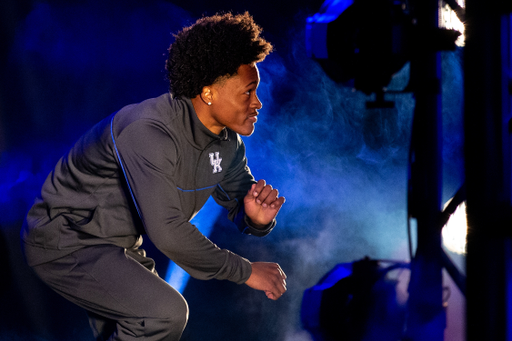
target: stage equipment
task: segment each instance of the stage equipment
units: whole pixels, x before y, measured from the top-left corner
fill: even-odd
[[[317,13],[306,20],[306,50],[309,57],[317,60],[329,77],[334,81],[347,84],[366,94],[376,93],[376,99],[369,107],[393,107],[393,102],[384,101],[384,94],[392,76],[417,54],[426,48],[436,50],[454,49],[459,32],[442,28],[427,29],[417,25],[414,13],[407,5],[408,1],[376,0],[326,0]],[[414,91],[410,86],[404,91]]]
[[[441,70],[440,50],[455,50],[455,42],[460,32],[439,28],[439,0],[433,0],[359,0],[349,1],[328,0],[323,5],[320,12],[307,20],[306,33],[306,47],[309,55],[320,63],[328,76],[338,82],[353,82],[354,88],[367,94],[376,93],[376,100],[370,107],[389,107],[390,103],[384,99],[385,88],[394,74],[410,61],[410,74],[409,83],[403,91],[413,92],[416,100],[412,128],[409,161],[408,198],[408,218],[417,222],[417,246],[414,255],[411,247],[411,269],[407,307],[406,326],[402,340],[413,341],[443,341],[446,324],[446,314],[443,300],[442,273],[443,267],[449,268],[452,263],[442,249],[441,226],[442,163]],[[464,277],[458,278],[464,283]]]
[[[351,263],[339,263],[315,285],[304,292],[301,310],[301,318],[304,328],[309,331],[315,341],[355,341],[359,340],[376,341],[395,341],[401,338],[405,321],[405,306],[397,296],[397,286],[398,280],[390,278],[389,273],[398,269],[402,270],[408,268],[408,263],[371,260],[367,258]],[[389,263],[384,268],[383,263]]]

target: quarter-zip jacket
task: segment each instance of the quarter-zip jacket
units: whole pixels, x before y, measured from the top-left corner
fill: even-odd
[[[251,269],[249,261],[227,250],[220,249],[189,222],[211,196],[228,211],[228,216],[242,232],[259,236],[267,235],[275,225],[275,220],[264,231],[251,227],[243,211],[243,199],[250,187],[255,181],[247,165],[244,145],[239,135],[227,128],[217,135],[209,131],[198,119],[190,99],[174,99],[168,94],[136,104],[129,105],[100,122],[78,140],[67,155],[61,158],[44,183],[41,194],[29,212],[22,233],[28,264],[35,265],[51,261],[88,245],[113,244],[127,249],[139,247],[142,243],[142,234],[147,234],[156,247],[195,278],[203,279],[218,278],[243,283],[250,277]]]

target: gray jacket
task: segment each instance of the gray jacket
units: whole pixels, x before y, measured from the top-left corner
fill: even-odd
[[[32,266],[57,259],[83,247],[107,243],[130,249],[142,245],[142,235],[146,233],[156,247],[196,279],[225,279],[244,284],[252,272],[249,261],[229,251],[216,246],[189,222],[211,196],[228,211],[228,216],[242,232],[259,236],[267,235],[275,225],[275,221],[262,231],[250,226],[243,210],[243,199],[250,187],[255,181],[247,165],[244,145],[238,134],[226,128],[218,135],[212,133],[200,122],[189,99],[172,99],[169,94],[127,106],[100,122],[80,138],[67,155],[61,158],[44,183],[41,194],[29,212],[22,234],[27,262]]]

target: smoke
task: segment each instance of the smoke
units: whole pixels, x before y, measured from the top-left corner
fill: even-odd
[[[411,95],[396,96],[396,108],[367,110],[364,103],[370,98],[345,86],[337,84],[328,78],[318,64],[305,56],[303,25],[298,24],[288,32],[289,51],[277,51],[260,64],[261,82],[259,95],[264,105],[254,135],[245,139],[247,145],[249,164],[255,176],[264,178],[275,186],[288,199],[279,216],[281,229],[290,230],[289,235],[318,235],[320,229],[330,225],[348,235],[352,234],[354,229],[347,220],[355,221],[364,226],[358,233],[362,235],[378,227],[402,230],[404,223],[392,222],[397,216],[397,211],[404,213],[405,197],[406,168],[410,122],[412,116]],[[338,233],[331,238],[341,244],[344,238],[337,238]],[[309,222],[321,220],[315,229]],[[402,83],[407,74],[396,75]],[[377,244],[388,244],[392,240],[382,240]],[[381,200],[384,195],[388,200]]]
[[[295,299],[290,304],[290,311],[300,311],[301,295],[305,289],[313,285],[328,271],[338,263],[349,262],[368,256],[377,259],[407,260],[406,249],[406,202],[407,160],[414,103],[412,94],[387,95],[395,101],[395,109],[365,109],[365,102],[373,99],[330,80],[316,62],[307,58],[304,46],[304,18],[300,18],[295,26],[288,31],[286,41],[291,42],[285,51],[278,50],[260,65],[262,82],[259,95],[264,105],[254,135],[246,139],[249,163],[256,177],[265,179],[276,187],[287,200],[278,217],[278,227],[269,238],[279,246],[280,253],[294,259],[295,266],[291,267],[289,294]],[[448,52],[443,54],[443,147],[445,200],[460,186],[463,176],[462,137],[462,90],[461,71],[457,53]],[[407,85],[409,68],[407,64],[393,79],[388,89],[399,91]],[[298,318],[287,321],[294,327],[287,335],[287,339],[298,338],[301,333]]]

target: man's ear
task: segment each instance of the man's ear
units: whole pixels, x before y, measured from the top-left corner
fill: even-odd
[[[204,102],[208,105],[211,105],[213,96],[212,95],[211,87],[205,86],[207,87],[203,87],[201,94],[201,97]]]

